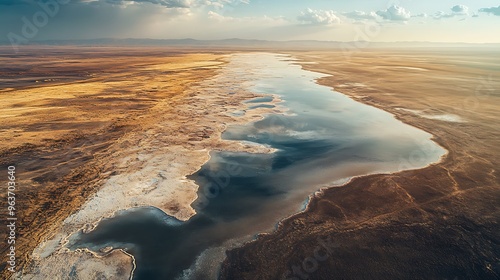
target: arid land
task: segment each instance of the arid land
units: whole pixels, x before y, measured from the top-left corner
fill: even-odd
[[[166,99],[175,98],[198,79],[211,75],[213,71],[210,67],[220,65],[219,56],[211,55],[186,57],[174,52],[160,52],[150,51],[146,56],[132,50],[108,48],[97,49],[57,48],[35,48],[23,49],[19,54],[11,55],[11,50],[6,48],[2,57],[2,91],[1,106],[2,122],[0,136],[1,142],[1,167],[6,170],[7,165],[15,165],[18,186],[16,191],[17,217],[17,231],[16,250],[18,271],[30,258],[35,247],[56,232],[65,218],[81,207],[87,198],[96,192],[101,181],[115,171],[106,168],[103,159],[110,156],[109,149],[120,138],[156,121],[154,117],[147,114]],[[7,244],[2,241],[2,273],[9,274],[5,267]],[[165,66],[162,71],[147,70],[148,66]],[[201,69],[196,67],[199,62],[207,63],[207,67]],[[7,209],[3,206],[0,213],[5,217]],[[2,240],[6,239],[6,231],[2,231]],[[2,192],[1,196],[4,201],[6,193]]]
[[[196,214],[190,204],[197,198],[197,185],[185,178],[196,171],[209,157],[208,152],[216,149],[257,152],[273,152],[269,148],[221,140],[220,135],[227,125],[256,120],[271,109],[257,109],[243,118],[232,117],[231,112],[241,110],[243,100],[259,96],[242,90],[241,81],[230,75],[217,75],[228,61],[225,53],[194,53],[146,48],[133,49],[121,48],[41,48],[25,49],[21,53],[11,56],[6,48],[1,62],[2,88],[1,93],[1,168],[6,170],[9,165],[16,165],[16,213],[16,271],[25,274],[24,279],[73,276],[79,279],[115,278],[119,279],[128,278],[133,268],[132,258],[120,251],[104,252],[97,259],[88,252],[67,253],[63,246],[67,237],[80,229],[90,230],[101,218],[110,217],[117,211],[142,206],[154,206],[182,221]],[[0,246],[2,255],[2,274],[7,277],[10,273],[6,269],[7,242],[2,242]],[[5,206],[0,212],[3,217],[8,217]],[[2,230],[1,240],[6,240],[7,232]],[[1,199],[6,200],[6,192],[2,192]],[[22,79],[20,83],[13,83],[18,78]]]
[[[449,151],[443,161],[425,168],[386,175],[372,175],[355,179],[342,187],[326,189],[312,199],[307,210],[282,222],[275,233],[264,235],[243,247],[229,251],[221,273],[221,279],[500,279],[500,182],[499,178],[500,150],[498,143],[500,136],[500,56],[498,51],[418,50],[409,51],[391,50],[346,52],[293,52],[306,69],[333,75],[319,80],[320,84],[329,86],[359,101],[388,111],[404,122],[434,134],[434,140]]]
[[[241,109],[242,98],[252,98],[252,93],[245,92],[237,97],[227,93],[241,91],[239,77],[227,76],[223,71],[229,51],[211,53],[153,48],[124,48],[38,47],[24,49],[14,56],[8,49],[0,49],[0,115],[0,169],[6,171],[8,165],[15,164],[18,187],[16,193],[18,272],[23,265],[28,278],[49,276],[60,267],[47,266],[37,258],[51,258],[49,263],[61,263],[70,274],[68,263],[76,264],[76,275],[94,279],[101,277],[127,278],[133,266],[129,257],[115,250],[99,262],[87,252],[79,252],[77,256],[58,251],[65,235],[84,226],[91,229],[96,219],[112,215],[116,210],[143,205],[153,205],[184,221],[195,213],[190,204],[196,197],[196,185],[182,177],[193,172],[208,159],[208,151],[215,149],[273,152],[258,146],[247,147],[219,139],[226,125],[258,119],[264,110],[239,120],[226,114]],[[282,222],[275,233],[261,236],[255,241],[230,252],[221,272],[222,279],[412,279],[498,279],[500,272],[500,186],[498,178],[500,128],[498,124],[500,108],[499,94],[500,80],[498,52],[406,51],[379,50],[347,53],[340,51],[290,53],[307,69],[333,75],[317,81],[358,100],[390,112],[403,121],[429,132],[449,153],[442,162],[420,170],[406,171],[389,175],[373,175],[355,179],[345,186],[325,190],[312,199],[307,210]],[[312,267],[310,261],[317,248],[326,248],[328,255]],[[1,242],[2,277],[11,275],[5,270],[6,242]],[[7,215],[4,206],[0,211],[3,218]],[[141,188],[121,190],[131,185]],[[143,178],[156,178],[142,184]],[[292,272],[297,265],[301,271]]]

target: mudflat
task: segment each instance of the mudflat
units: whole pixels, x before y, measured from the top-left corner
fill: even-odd
[[[221,272],[220,279],[500,279],[500,181],[498,176],[500,127],[500,56],[498,51],[444,49],[438,50],[370,50],[347,53],[342,51],[292,53],[306,69],[333,75],[317,80],[320,84],[330,86],[356,100],[388,111],[404,122],[431,133],[436,142],[449,151],[441,162],[422,169],[356,178],[344,186],[323,190],[312,199],[305,211],[281,222],[275,233],[258,236],[256,240],[240,248],[229,251]],[[401,160],[407,168],[426,150],[423,146],[413,157]]]

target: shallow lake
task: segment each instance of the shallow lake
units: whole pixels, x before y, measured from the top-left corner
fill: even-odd
[[[234,61],[244,61],[245,63],[229,63],[227,67],[244,64],[249,69],[233,69],[240,72],[252,71],[257,78],[253,80],[251,90],[257,93],[276,95],[284,102],[279,104],[289,109],[285,114],[270,114],[260,121],[242,126],[230,126],[222,137],[226,139],[248,141],[268,145],[279,150],[273,154],[259,154],[212,152],[210,161],[205,164],[200,171],[188,177],[198,182],[200,199],[193,204],[198,214],[186,222],[181,222],[154,208],[144,208],[122,211],[113,218],[104,220],[91,233],[74,235],[69,245],[70,249],[83,248],[98,251],[105,247],[123,248],[135,257],[137,266],[133,279],[215,279],[226,250],[242,244],[254,238],[259,233],[272,231],[280,220],[302,210],[306,204],[309,196],[323,187],[343,184],[354,176],[376,173],[395,172],[402,169],[419,168],[438,161],[446,151],[430,140],[431,135],[397,120],[389,113],[354,101],[346,96],[327,87],[316,84],[315,80],[326,75],[303,70],[287,56],[271,54],[241,54],[233,57]],[[248,111],[272,101],[271,97],[250,100]]]

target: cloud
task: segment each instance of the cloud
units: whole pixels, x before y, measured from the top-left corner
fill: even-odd
[[[451,18],[457,16],[468,16],[468,7],[464,5],[456,5],[451,8],[451,13],[447,13],[442,11],[438,11],[438,12],[434,14],[434,19]]]
[[[383,11],[377,11],[376,14],[387,20],[394,21],[406,21],[410,19],[411,15],[411,13],[402,7],[396,5],[392,5],[387,9]]]
[[[206,6],[210,6],[218,8],[222,8],[226,5],[244,4],[248,4],[250,0],[73,0],[77,3],[86,4],[96,4],[103,3],[115,5],[126,6],[134,4],[150,4],[162,6],[168,8],[189,8]],[[6,1],[13,1],[11,0],[3,0]]]
[[[235,19],[231,17],[227,17],[222,15],[218,13],[213,11],[209,11],[208,13],[208,17],[213,20],[220,21],[230,21]]]
[[[0,6],[4,5],[6,6],[17,5],[32,4],[30,0],[0,0]]]
[[[146,3],[160,5],[169,8],[188,8],[192,6],[193,2],[194,1],[188,0],[104,0],[109,4],[124,5]]]
[[[419,18],[425,18],[429,16],[425,13],[422,13],[420,14],[410,16],[413,18],[417,18],[421,17]]]
[[[341,22],[340,18],[336,15],[334,11],[330,10],[313,10],[309,8],[308,9],[304,11],[299,15],[297,19],[301,22],[306,24],[319,25],[328,25],[337,24],[341,23]]]
[[[500,6],[497,7],[485,8],[483,8],[479,9],[479,12],[481,12],[495,15],[496,16],[500,16]]]
[[[197,5],[202,6],[210,6],[221,9],[227,5],[245,4],[249,4],[249,1],[251,0],[197,0]]]
[[[439,11],[435,13],[433,17],[434,17],[434,19],[450,18],[456,16],[452,13],[446,13],[442,11]]]
[[[456,14],[457,15],[468,15],[468,7],[463,5],[456,5],[451,8],[452,12]]]
[[[357,11],[353,11],[351,12],[346,12],[341,14],[345,16],[345,17],[356,20],[374,20],[379,18],[379,16],[374,12],[369,12]]]

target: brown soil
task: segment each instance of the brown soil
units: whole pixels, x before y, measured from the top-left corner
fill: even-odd
[[[499,53],[448,50],[438,51],[399,51],[382,50],[357,52],[345,55],[342,51],[292,53],[305,62],[314,62],[318,64],[304,64],[304,68],[333,75],[319,80],[320,84],[331,86],[359,101],[393,113],[398,119],[433,134],[435,141],[450,151],[443,161],[425,168],[386,175],[373,175],[354,179],[343,187],[327,189],[312,199],[307,210],[282,222],[276,232],[262,236],[243,247],[229,251],[221,272],[220,279],[500,279],[500,182],[498,178],[500,126],[500,64]],[[418,110],[431,115],[455,114],[465,122],[451,122],[429,119],[399,108]]]
[[[25,264],[34,248],[42,241],[55,232],[65,218],[81,207],[87,198],[95,192],[102,181],[112,175],[113,170],[102,161],[112,143],[130,133],[141,133],[142,127],[150,127],[156,123],[155,106],[167,99],[184,96],[186,90],[205,78],[212,77],[223,62],[221,54],[199,53],[186,54],[176,50],[157,49],[39,47],[23,49],[18,55],[10,55],[8,48],[0,49],[0,117],[0,170],[4,171],[0,181],[6,187],[7,166],[15,165],[18,185],[16,191],[17,238],[16,242],[17,270]],[[7,242],[0,242],[2,280],[11,274],[6,270]],[[1,205],[0,216],[7,217],[6,203]],[[6,240],[7,232],[3,229],[0,233],[0,240]],[[6,191],[1,191],[0,200],[6,201]],[[2,228],[6,228],[6,219],[2,218]]]

